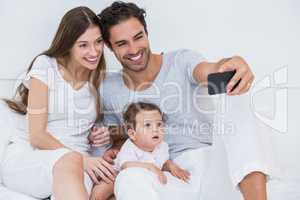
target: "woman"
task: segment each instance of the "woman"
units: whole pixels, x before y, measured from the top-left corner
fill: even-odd
[[[3,181],[7,188],[39,198],[45,198],[52,195],[58,200],[87,200],[93,183],[90,179],[97,183],[99,177],[110,184],[114,179],[115,173],[111,165],[101,158],[94,158],[89,156],[90,145],[88,141],[89,130],[97,119],[101,117],[100,103],[98,91],[99,86],[105,75],[105,61],[103,55],[103,42],[101,34],[99,21],[96,15],[88,7],[77,7],[66,13],[61,21],[50,48],[36,57],[32,62],[22,83],[17,90],[16,101],[6,100],[7,104],[15,111],[26,116],[28,122],[21,134],[12,136],[2,167]],[[107,134],[107,129],[102,129],[103,134]]]

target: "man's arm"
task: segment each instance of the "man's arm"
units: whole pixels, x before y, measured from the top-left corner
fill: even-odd
[[[231,90],[237,82],[241,79],[241,81],[238,85],[232,92],[228,92],[228,94],[233,95],[237,95],[242,94],[248,91],[249,90],[254,79],[254,76],[249,66],[243,58],[239,56],[233,56],[235,57],[221,59],[221,60],[215,63],[211,62],[202,62],[196,66],[196,67],[193,71],[193,76],[195,80],[199,83],[203,85],[208,85],[208,83],[207,76],[212,73],[229,71],[236,70],[236,73],[227,86],[227,91],[231,91]]]

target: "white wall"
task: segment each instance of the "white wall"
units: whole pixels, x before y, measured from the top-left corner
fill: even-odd
[[[299,159],[300,151],[300,142],[298,118],[300,95],[300,63],[298,57],[300,42],[300,16],[299,12],[300,2],[296,0],[266,0],[262,1],[258,0],[247,1],[229,0],[224,1],[210,0],[194,0],[182,1],[166,0],[162,1],[142,0],[136,2],[147,10],[148,14],[147,18],[149,33],[153,51],[158,52],[181,48],[187,48],[194,49],[204,54],[208,59],[213,61],[220,58],[237,54],[242,55],[248,61],[256,75],[256,82],[260,84],[262,79],[270,77],[273,81],[273,74],[278,68],[285,67],[288,75],[280,74],[278,75],[288,80],[280,86],[271,84],[269,89],[259,94],[254,93],[254,107],[253,112],[257,112],[259,116],[270,113],[275,116],[265,116],[266,122],[274,128],[274,141],[278,158],[285,171],[285,176],[300,182],[300,163]],[[26,1],[8,0],[0,0],[0,22],[1,26],[0,39],[0,56],[1,60],[0,75],[0,96],[12,96],[12,89],[16,78],[20,72],[24,71],[33,57],[48,47],[62,15],[68,10],[76,6],[85,5],[98,12],[113,1],[105,0],[98,1],[74,0],[70,1],[52,0],[30,0]],[[282,89],[288,93],[281,93],[283,100],[279,107],[276,106],[275,92]],[[109,51],[107,51],[109,67],[119,68],[118,64]],[[222,192],[232,197],[239,198],[236,194],[226,192],[225,188]]]

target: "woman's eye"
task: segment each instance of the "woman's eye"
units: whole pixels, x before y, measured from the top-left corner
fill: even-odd
[[[158,127],[163,127],[165,125],[161,122],[160,122],[158,123],[157,124]]]
[[[101,39],[100,39],[96,41],[99,45],[100,44],[104,41]]]
[[[88,46],[85,44],[80,44],[79,47],[82,48],[83,48]]]

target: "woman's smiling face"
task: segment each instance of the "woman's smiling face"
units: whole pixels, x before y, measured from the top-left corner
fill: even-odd
[[[103,51],[104,42],[103,41],[100,29],[96,26],[90,26],[76,41],[70,51],[70,56],[71,62],[76,64],[77,65],[84,67],[90,70],[92,70],[96,69],[100,61]]]

